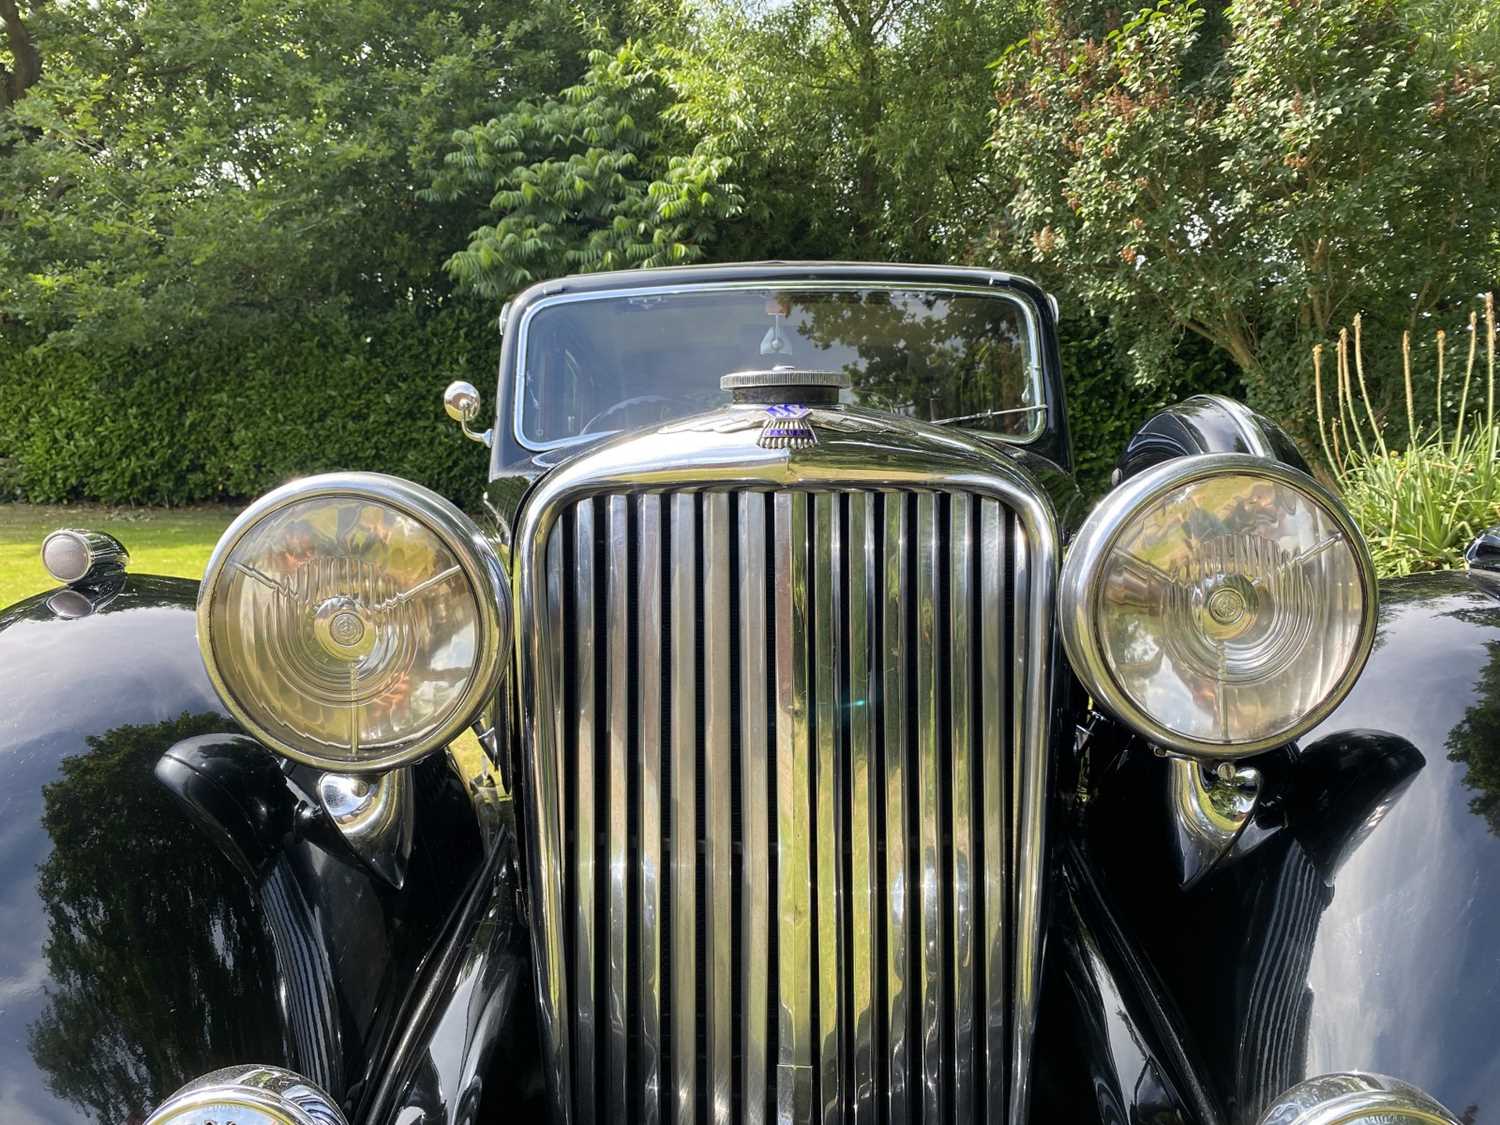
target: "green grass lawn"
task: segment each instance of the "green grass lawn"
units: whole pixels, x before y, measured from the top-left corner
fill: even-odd
[[[59,586],[40,565],[40,543],[47,533],[59,527],[77,527],[108,532],[121,540],[131,554],[130,570],[134,572],[198,578],[218,537],[240,509],[227,506],[163,509],[81,506],[57,507],[0,503],[0,609],[35,593]]]

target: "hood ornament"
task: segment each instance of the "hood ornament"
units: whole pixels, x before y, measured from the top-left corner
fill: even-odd
[[[817,444],[817,436],[811,424],[812,406],[837,406],[840,392],[850,386],[850,378],[842,372],[800,369],[789,366],[777,366],[769,369],[732,372],[721,377],[721,389],[731,393],[735,402],[741,404],[764,404],[765,419],[756,444],[765,449],[793,449],[806,448]]]

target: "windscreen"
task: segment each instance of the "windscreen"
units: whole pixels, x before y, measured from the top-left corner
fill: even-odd
[[[659,424],[729,402],[718,381],[726,373],[783,366],[845,373],[851,384],[844,401],[1019,439],[1031,435],[1041,423],[1037,350],[1026,307],[1011,296],[929,288],[710,288],[666,292],[649,290],[563,300],[537,307],[525,321],[517,414],[518,438],[538,449],[585,437]]]

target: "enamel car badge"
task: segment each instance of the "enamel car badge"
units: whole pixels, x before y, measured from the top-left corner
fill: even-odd
[[[811,411],[807,406],[788,404],[777,404],[765,408],[766,418],[757,441],[758,446],[768,449],[794,449],[810,447],[817,444],[817,437],[811,425]]]

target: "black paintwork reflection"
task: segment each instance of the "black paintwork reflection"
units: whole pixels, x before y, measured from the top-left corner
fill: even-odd
[[[1121,947],[1117,925],[1108,913],[1086,865],[1073,848],[1063,844],[1055,890],[1037,1040],[1032,1119],[1041,1122],[1067,1122],[1071,1125],[1206,1125],[1218,1117],[1178,1030],[1179,1020],[1160,1005],[1158,990],[1129,949]]]
[[[27,1045],[52,1094],[86,1110],[101,1124],[141,1118],[182,1079],[203,1069],[206,1057],[229,1061],[249,1058],[280,1042],[280,1022],[274,1004],[276,977],[267,933],[257,923],[249,889],[212,850],[201,846],[157,787],[152,768],[164,744],[223,726],[223,718],[208,713],[140,726],[128,725],[86,739],[87,751],[61,759],[57,779],[44,786],[42,822],[53,849],[39,868],[36,889],[48,926],[44,947],[48,983],[41,1013],[27,1027]],[[184,1014],[188,1012],[199,1042],[183,1036]]]
[[[226,723],[191,640],[194,583],[139,578],[84,605],[70,598],[63,608],[90,608],[88,613],[59,613],[55,591],[0,611],[0,1028],[0,1120],[12,1125],[138,1122],[155,1101],[198,1073],[250,1057],[273,1060],[283,1054],[268,936],[259,923],[246,882],[178,811],[153,774],[165,745]]]
[[[515,908],[521,892],[513,805],[507,797],[498,808],[496,850],[490,864],[496,875],[476,913],[476,923],[448,968],[426,1041],[402,1060],[401,1086],[394,1105],[383,1114],[389,1120],[470,1125],[476,1121],[544,1121],[548,1114],[538,1040],[529,930]]]
[[[1253,1122],[1267,1100],[1299,1079],[1327,1071],[1357,1069],[1393,1074],[1418,1085],[1472,1121],[1500,1111],[1500,1055],[1495,1012],[1500,1011],[1500,839],[1493,830],[1494,763],[1500,740],[1500,605],[1481,582],[1458,572],[1396,580],[1383,587],[1382,641],[1351,697],[1301,744],[1300,753],[1278,752],[1255,759],[1266,779],[1253,848],[1185,894],[1171,880],[1165,816],[1150,816],[1153,830],[1141,831],[1143,809],[1162,809],[1165,765],[1143,754],[1128,754],[1104,784],[1090,811],[1090,850],[1113,908],[1125,918],[1131,939],[1163,978],[1169,1000],[1179,1008],[1231,1125]]]
[[[1500,836],[1500,641],[1493,641],[1486,644],[1487,656],[1480,674],[1480,686],[1475,702],[1466,709],[1465,716],[1449,732],[1445,745],[1449,760],[1464,767],[1462,782],[1472,793],[1469,802],[1470,811],[1484,819],[1492,833]]]
[[[398,892],[368,872],[334,828],[298,795],[314,790],[315,771],[292,769],[236,732],[207,680],[194,638],[195,582],[132,576],[115,589],[44,594],[0,613],[0,1015],[0,1122],[11,1125],[137,1122],[155,1103],[189,1080],[227,1064],[250,1061],[291,1066],[325,1084],[350,1105],[385,1071],[383,1061],[408,1032],[409,991],[472,884],[484,854],[468,795],[440,755],[413,766],[416,831],[405,887]]]

